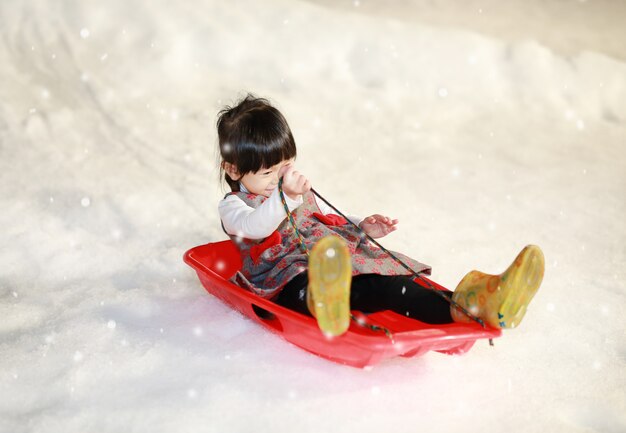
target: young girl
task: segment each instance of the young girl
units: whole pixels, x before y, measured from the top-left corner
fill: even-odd
[[[543,255],[537,246],[528,246],[521,251],[511,266],[501,275],[489,275],[474,271],[467,274],[453,292],[438,293],[415,282],[411,273],[365,237],[380,238],[395,230],[399,220],[376,214],[363,218],[348,216],[351,224],[313,194],[309,180],[295,169],[296,145],[288,124],[282,114],[267,101],[249,94],[235,106],[224,108],[219,114],[217,125],[222,172],[231,191],[219,204],[219,212],[224,230],[238,246],[242,256],[243,268],[234,277],[235,283],[277,303],[302,313],[315,316],[322,331],[330,335],[340,335],[348,329],[351,309],[367,313],[388,309],[427,323],[437,324],[471,321],[470,314],[495,327],[510,328],[517,326],[525,314],[526,308],[542,281],[544,269]],[[416,272],[430,273],[430,267],[399,253],[391,252]]]

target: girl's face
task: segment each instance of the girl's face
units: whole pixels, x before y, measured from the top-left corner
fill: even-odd
[[[249,192],[269,197],[278,184],[280,178],[289,166],[293,165],[294,161],[294,158],[283,161],[270,168],[264,168],[254,173],[250,172],[242,176],[239,180]],[[236,177],[231,176],[234,180]]]

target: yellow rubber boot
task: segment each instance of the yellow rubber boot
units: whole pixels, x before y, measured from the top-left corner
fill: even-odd
[[[472,314],[480,318],[487,324],[496,328],[513,328],[519,325],[525,314],[528,306],[539,287],[543,278],[545,265],[543,253],[539,247],[532,245],[527,245],[518,255],[514,261],[505,272],[499,275],[491,275],[476,271],[469,272],[461,281],[453,294],[452,299]],[[463,312],[452,306],[451,311],[453,320],[460,322],[467,322],[472,321]]]
[[[338,336],[346,332],[350,324],[350,290],[352,274],[351,258],[349,250],[344,240],[337,236],[330,235],[323,238],[317,242],[311,250],[309,256],[307,303],[310,312],[316,319],[319,327],[326,336]]]

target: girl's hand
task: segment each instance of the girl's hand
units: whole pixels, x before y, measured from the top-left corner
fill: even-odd
[[[282,187],[285,194],[289,196],[292,200],[296,200],[299,195],[303,194],[311,189],[310,181],[303,175],[294,169],[293,165],[289,164],[281,169],[281,173],[283,178],[283,182]]]
[[[397,230],[398,219],[391,219],[388,217],[377,214],[374,214],[364,219],[359,225],[359,226],[365,233],[373,238],[379,238],[385,236],[393,231]]]

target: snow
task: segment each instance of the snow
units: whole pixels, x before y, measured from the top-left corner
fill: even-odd
[[[534,7],[536,20],[517,18],[504,29],[490,2],[472,2],[468,10],[455,12],[432,1],[419,6],[423,14],[409,14],[412,1],[377,9],[373,2],[346,1],[338,5],[281,0],[262,2],[84,2],[33,0],[0,4],[0,243],[0,432],[279,432],[482,431],[621,432],[626,430],[626,320],[626,226],[624,222],[626,190],[626,52],[580,42],[598,32],[599,42],[624,40],[610,22],[623,22],[623,8],[592,15],[595,2],[570,2],[557,18]],[[337,365],[299,350],[206,294],[193,271],[182,262],[182,254],[192,246],[223,239],[216,208],[226,189],[219,184],[215,124],[217,111],[248,91],[270,98],[287,117],[298,144],[298,168],[332,204],[351,214],[383,213],[400,220],[399,230],[378,241],[433,266],[433,279],[451,288],[471,269],[501,273],[526,243],[541,245],[547,265],[544,282],[520,327],[495,340],[495,347],[479,341],[467,355],[452,357],[432,352],[420,358],[394,359],[364,370]],[[585,6],[590,21],[584,32],[570,39],[568,13]],[[530,20],[536,36],[519,37],[519,30]],[[540,5],[544,2],[511,2],[510,19],[521,3]],[[480,19],[473,29],[469,13],[480,9]],[[442,11],[450,15],[451,26],[441,25]]]

